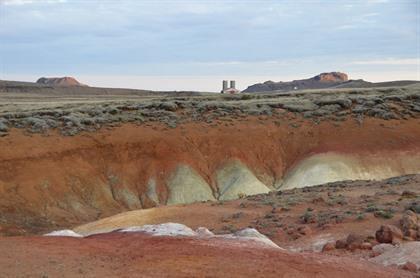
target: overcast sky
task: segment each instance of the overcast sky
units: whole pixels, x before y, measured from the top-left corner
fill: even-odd
[[[89,0],[0,0],[0,79],[17,79],[31,81],[41,76],[73,76],[89,85],[174,90],[189,89],[219,91],[222,78],[235,78],[241,90],[254,83],[267,80],[284,81],[312,76],[325,71],[345,71],[354,79],[361,78],[372,81],[403,79],[420,79],[420,5],[418,0],[368,0],[338,1],[334,0],[314,1],[307,0],[247,1],[199,1]]]

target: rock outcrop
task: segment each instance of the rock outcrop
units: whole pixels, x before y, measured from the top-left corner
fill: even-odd
[[[338,72],[331,72],[329,73],[322,73],[314,77],[313,79],[318,81],[321,82],[343,82],[348,81],[348,75],[344,73]]]
[[[416,265],[418,267],[420,267],[420,242],[414,241],[416,242],[406,242],[400,245],[395,246],[388,244],[381,244],[377,245],[373,248],[373,252],[379,254],[369,260],[371,261],[382,264],[386,266],[393,265],[397,265],[402,266],[409,262]]]
[[[71,77],[54,77],[50,78],[42,77],[37,80],[36,83],[44,85],[55,86],[87,86],[77,81],[75,78]]]
[[[412,210],[409,210],[405,211],[403,216],[400,222],[404,236],[408,239],[412,240],[416,240],[418,238],[419,232],[420,231],[418,222],[418,217],[415,212],[411,211]]]

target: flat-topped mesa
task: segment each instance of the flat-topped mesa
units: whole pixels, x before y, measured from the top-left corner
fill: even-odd
[[[88,86],[86,85],[81,83],[76,80],[75,78],[71,77],[54,77],[50,78],[42,77],[37,80],[36,83],[44,85],[57,86]]]
[[[344,73],[338,72],[332,72],[328,73],[322,73],[312,78],[315,80],[322,82],[344,82],[348,81],[348,75]]]

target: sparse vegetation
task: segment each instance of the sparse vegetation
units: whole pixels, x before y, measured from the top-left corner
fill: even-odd
[[[0,108],[0,132],[5,133],[12,128],[25,128],[34,133],[44,133],[52,129],[58,129],[65,135],[74,135],[82,131],[93,131],[105,126],[110,126],[116,123],[133,123],[142,124],[148,122],[161,122],[172,128],[176,128],[181,123],[188,121],[205,121],[209,123],[214,123],[214,119],[218,118],[217,125],[232,118],[240,118],[247,115],[256,116],[269,116],[274,118],[276,124],[280,125],[287,112],[293,112],[316,123],[327,120],[339,122],[350,116],[362,125],[365,117],[374,117],[386,120],[420,116],[420,106],[413,101],[419,99],[420,92],[412,89],[404,88],[390,88],[386,90],[366,89],[360,91],[352,89],[343,89],[339,91],[319,91],[301,92],[297,94],[245,94],[237,95],[203,94],[183,92],[173,94],[142,91],[121,90],[124,94],[119,97],[103,95],[100,89],[87,87],[79,89],[94,92],[100,94],[101,98],[97,100],[82,93],[69,96],[65,95],[55,102],[42,103],[20,102],[8,96],[0,98],[0,103],[5,102]],[[0,87],[0,91],[7,92],[7,86]],[[301,124],[293,123],[293,128],[300,128]],[[15,103],[13,107],[9,107],[11,100]]]

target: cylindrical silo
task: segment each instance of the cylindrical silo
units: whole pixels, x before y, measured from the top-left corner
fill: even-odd
[[[222,88],[224,88],[221,90],[225,91],[224,90],[228,89],[228,81],[227,80],[223,80]]]

